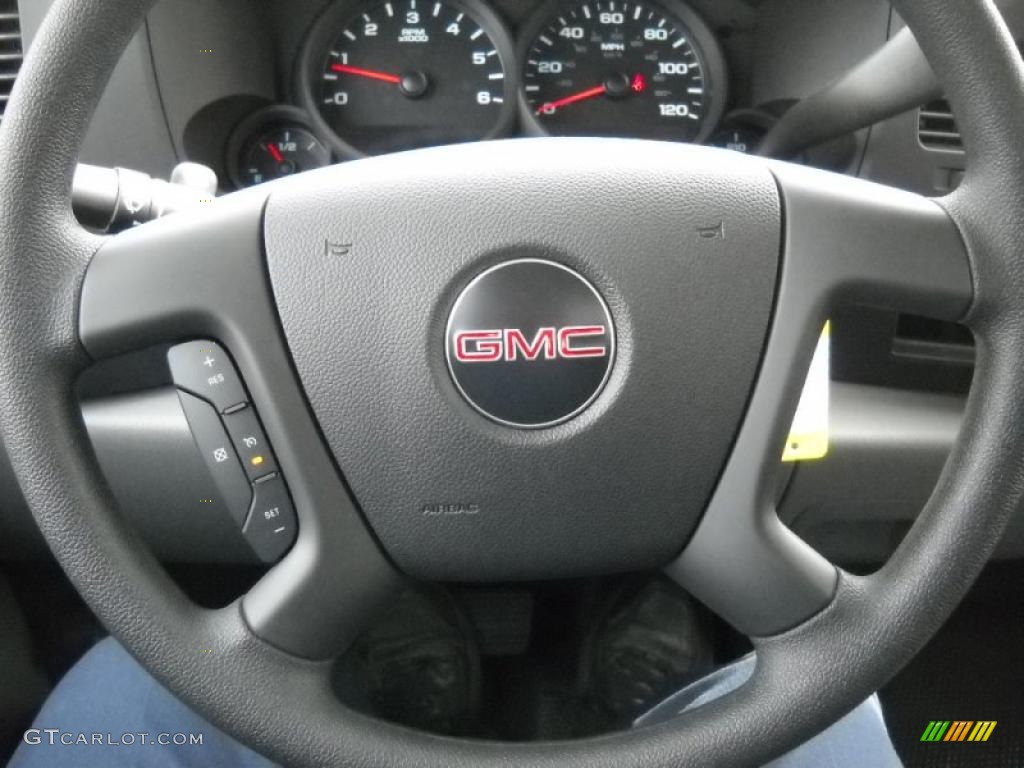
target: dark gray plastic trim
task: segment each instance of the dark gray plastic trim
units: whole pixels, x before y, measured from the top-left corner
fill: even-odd
[[[174,387],[161,387],[144,391],[85,401],[82,405],[82,414],[92,445],[104,474],[123,510],[157,556],[166,561],[181,563],[221,563],[256,564],[255,560],[202,458]]]
[[[933,72],[911,32],[904,29],[842,77],[795,105],[766,134],[758,151],[761,156],[789,158],[810,147],[872,125],[936,97],[941,91]]]
[[[321,440],[296,378],[278,326],[262,251],[262,211],[267,189],[251,189],[216,201],[203,211],[167,217],[108,240],[92,260],[83,285],[80,315],[80,336],[89,353],[99,359],[160,343],[207,337],[218,340],[231,352],[263,422],[293,496],[299,520],[299,535],[294,547],[243,598],[242,609],[249,626],[259,636],[281,649],[309,658],[327,658],[342,649],[362,627],[364,619],[400,581],[369,534]]]
[[[836,381],[831,384],[829,411],[829,453],[825,460],[799,463],[779,508],[779,517],[827,557],[848,564],[881,564],[889,559],[910,523],[916,519],[933,491],[960,430],[966,399],[958,395],[902,390]],[[1011,525],[1020,531],[1024,520],[1018,511]]]
[[[947,320],[959,320],[972,301],[973,291],[967,254],[958,230],[938,204],[926,198],[862,181],[784,163],[770,163],[781,191],[784,214],[784,243],[779,292],[762,368],[735,446],[702,521],[684,551],[667,569],[669,574],[738,629],[752,636],[772,635],[799,624],[829,604],[836,588],[836,568],[779,522],[773,496],[779,459],[817,338],[831,308],[842,303],[887,307]]]
[[[912,32],[904,26],[884,44],[843,75],[815,93],[805,98],[788,111],[766,134],[757,153],[763,156],[786,158],[794,156],[802,150],[894,117],[940,96],[942,88]],[[1024,28],[1024,5],[1016,0],[998,0],[996,4],[1012,34],[1019,36]],[[894,14],[893,19],[902,26],[902,22]]]

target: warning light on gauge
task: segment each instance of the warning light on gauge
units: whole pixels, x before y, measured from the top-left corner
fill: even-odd
[[[255,455],[251,457],[250,462],[253,466],[258,466],[264,463],[264,457],[260,455]]]
[[[644,91],[647,85],[646,80],[643,75],[638,73],[633,78],[630,86],[632,91],[639,93]]]

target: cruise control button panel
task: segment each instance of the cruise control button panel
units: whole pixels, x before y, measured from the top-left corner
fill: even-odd
[[[225,350],[213,341],[193,341],[174,346],[168,352],[167,358],[173,380],[176,386],[208,401],[220,414],[248,401],[240,378]]]
[[[296,515],[283,480],[280,475],[274,475],[253,484],[254,492],[252,505],[242,533],[249,544],[260,559],[266,562],[274,562],[289,548],[295,537],[296,531]]]
[[[168,351],[167,359],[180,401],[197,446],[215,483],[243,536],[257,557],[270,564],[280,558],[294,542],[297,531],[297,517],[273,451],[263,430],[254,405],[250,402],[241,378],[226,351],[214,341],[202,340],[179,344]]]

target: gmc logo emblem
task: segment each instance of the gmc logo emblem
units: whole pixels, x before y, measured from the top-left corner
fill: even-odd
[[[503,329],[460,331],[454,334],[453,341],[456,360],[463,363],[477,363],[524,360],[533,361],[542,357],[546,360],[588,358],[597,358],[607,356],[607,347],[603,344],[586,343],[596,337],[604,337],[608,330],[602,325],[567,326],[560,329],[545,327],[539,328],[532,340],[528,340],[520,329]]]

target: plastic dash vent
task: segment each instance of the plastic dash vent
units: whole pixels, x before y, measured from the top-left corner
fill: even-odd
[[[961,136],[948,101],[944,99],[937,99],[920,108],[918,120],[918,135],[921,145],[927,149],[953,151],[963,151],[963,144]]]
[[[23,55],[21,34],[17,0],[0,0],[0,121],[2,119],[9,97],[22,62]]]

